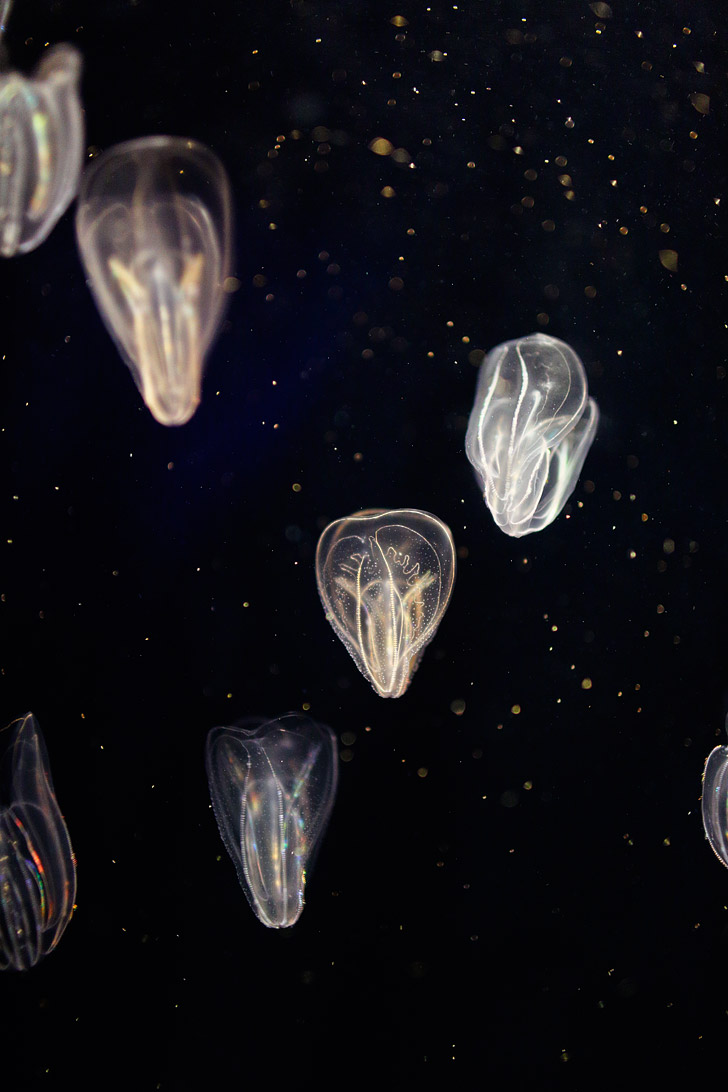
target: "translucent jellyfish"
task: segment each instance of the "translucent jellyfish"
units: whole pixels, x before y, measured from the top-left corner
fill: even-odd
[[[35,718],[30,713],[0,733],[0,747],[4,748],[0,770],[0,969],[28,970],[56,946],[72,915],[76,889],[75,860],[66,826],[55,797],[46,748]]]
[[[117,145],[93,161],[83,176],[76,217],[78,246],[98,308],[151,413],[163,425],[184,425],[199,404],[205,357],[217,332],[225,304],[224,282],[229,273],[231,257],[232,203],[229,183],[223,165],[209,149],[191,140],[157,135]]]
[[[717,857],[728,867],[728,746],[717,746],[711,753],[707,759],[703,776],[702,815],[705,833]],[[728,717],[725,725],[728,730]]]
[[[269,928],[291,927],[300,917],[304,903],[304,888],[335,799],[338,772],[336,740],[331,730],[299,714],[292,713],[267,721],[262,718],[248,722],[246,727],[219,727],[209,732],[206,748],[206,766],[211,797],[220,834],[237,871],[239,881],[256,916]]]
[[[456,567],[454,542],[449,528],[435,516],[419,510],[373,510],[364,511],[331,523],[320,536],[316,556],[317,586],[328,620],[363,674],[381,697],[400,697],[407,689],[427,644],[432,640],[447,607],[453,587]]]
[[[470,417],[466,439],[466,453],[480,480],[486,504],[498,526],[507,534],[518,537],[544,529],[558,516],[574,487],[596,432],[599,416],[596,402],[587,396],[587,380],[581,360],[567,343],[541,333],[503,343],[490,351],[480,370],[474,405]]]
[[[71,45],[60,45],[48,50],[30,78],[13,71],[0,72],[0,254],[6,258],[33,250],[48,236],[77,193],[84,149],[84,127],[79,91],[81,56]]]

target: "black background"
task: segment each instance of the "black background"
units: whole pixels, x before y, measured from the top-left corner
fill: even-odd
[[[5,724],[32,708],[42,728],[78,864],[77,909],[57,949],[32,971],[0,980],[3,1088],[114,1087],[187,1090],[250,1082],[437,1074],[462,1084],[594,1088],[613,1075],[706,1079],[723,1056],[728,1026],[728,876],[703,838],[700,777],[727,710],[725,618],[726,462],[725,27],[720,3],[484,3],[167,2],[17,3],[5,38],[11,65],[28,72],[49,44],[69,40],[83,52],[87,143],[92,152],[149,132],[193,137],[210,145],[227,166],[236,199],[236,290],[208,364],[201,405],[189,425],[170,430],[152,420],[96,311],[76,252],[72,209],[38,250],[0,267],[0,579],[2,631],[0,717]],[[204,776],[204,737],[213,725],[308,708],[342,743],[338,798],[298,924],[289,931],[266,931],[249,910],[217,832]],[[572,501],[549,529],[517,541],[497,531],[463,451],[478,362],[498,342],[540,330],[565,339],[580,353],[603,416]],[[405,697],[383,702],[362,678],[323,616],[312,571],[316,540],[328,521],[369,506],[431,510],[451,527],[460,554],[453,601]],[[377,136],[404,150],[401,163],[368,150]],[[677,252],[677,270],[662,264],[663,250]]]

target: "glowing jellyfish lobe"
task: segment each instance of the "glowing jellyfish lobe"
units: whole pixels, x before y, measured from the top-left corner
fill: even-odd
[[[163,425],[181,425],[191,418],[199,402],[205,358],[218,329],[226,301],[224,285],[231,263],[232,201],[228,179],[222,164],[208,148],[191,140],[158,135],[116,145],[93,161],[82,180],[76,219],[78,245],[96,304],[151,413]]]
[[[427,644],[432,640],[448,605],[454,583],[456,564],[454,542],[449,528],[435,516],[415,509],[389,510],[367,510],[332,522],[320,536],[316,554],[316,579],[326,617],[361,671],[381,697],[400,697],[408,687]]]
[[[0,747],[4,747],[0,769],[0,953],[0,969],[28,970],[56,946],[72,915],[76,889],[75,860],[66,826],[55,797],[46,748],[35,718],[30,713],[0,733]]]
[[[83,114],[79,94],[81,58],[77,50],[68,45],[59,45],[49,50],[41,60],[31,77],[25,77],[14,71],[0,72],[0,255],[7,257],[31,251],[44,241],[75,196],[78,188],[84,148]]]
[[[248,722],[246,727],[218,727],[209,732],[206,747],[206,767],[212,803],[220,834],[236,869],[241,886],[255,915],[269,928],[284,928],[294,925],[303,910],[305,885],[334,803],[338,774],[336,741],[331,729],[293,712],[266,722],[263,718]]]
[[[716,856],[728,867],[728,746],[717,746],[711,753],[707,759],[703,776],[702,806],[702,816],[705,833]],[[728,717],[725,725],[728,730]]]
[[[583,364],[575,352],[565,342],[541,333],[503,343],[490,351],[480,369],[475,399],[466,436],[466,454],[480,480],[486,504],[499,528],[509,535],[519,537],[543,529],[557,517],[573,490],[596,432],[599,416],[596,402],[587,396],[587,382]]]

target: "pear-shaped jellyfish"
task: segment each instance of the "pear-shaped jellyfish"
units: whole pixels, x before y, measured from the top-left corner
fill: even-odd
[[[381,697],[400,697],[407,689],[427,644],[431,641],[446,610],[453,587],[456,566],[454,542],[449,528],[434,515],[414,509],[392,510],[367,510],[331,523],[320,536],[316,554],[316,573],[318,588],[326,616],[361,671]]]
[[[292,712],[272,720],[259,719],[248,722],[246,727],[220,727],[209,732],[206,748],[206,766],[211,798],[221,837],[236,868],[241,885],[256,916],[269,928],[286,928],[296,923],[304,906],[304,888],[335,799],[338,769],[336,741],[331,729]]]
[[[717,857],[728,867],[728,746],[719,746],[713,749],[706,762],[703,777],[702,806],[702,816],[705,833]],[[728,717],[725,724],[728,731]]]
[[[544,529],[558,516],[574,487],[596,432],[599,414],[595,401],[587,396],[587,380],[581,360],[566,342],[541,333],[500,344],[489,353],[481,367],[466,438],[466,453],[482,485],[485,501],[497,525],[507,534],[518,537]]]
[[[75,196],[78,188],[84,148],[84,127],[79,91],[81,56],[75,48],[64,44],[49,49],[30,78],[13,71],[0,71],[0,255],[7,257],[31,251],[44,241]]]
[[[0,969],[27,970],[56,946],[72,915],[76,889],[75,860],[66,826],[55,797],[47,753],[40,730],[33,715],[29,713],[0,733],[0,890]]]
[[[189,139],[155,135],[115,146],[93,161],[82,179],[76,221],[78,245],[99,310],[150,411],[161,424],[183,425],[193,414],[199,402],[205,358],[219,326],[225,303],[224,282],[230,271],[232,204],[229,182],[222,164],[208,148]]]

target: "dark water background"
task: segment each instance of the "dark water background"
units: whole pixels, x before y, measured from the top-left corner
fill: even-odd
[[[722,737],[726,708],[726,510],[725,23],[717,3],[330,3],[77,3],[16,3],[5,42],[14,67],[29,71],[49,42],[70,41],[83,51],[87,144],[96,149],[151,132],[198,138],[226,163],[236,197],[236,291],[206,373],[202,405],[185,428],[165,429],[150,417],[96,312],[76,252],[71,210],[41,248],[0,267],[0,619],[0,721],[34,710],[43,731],[78,862],[77,910],[57,950],[30,973],[1,978],[3,1088],[115,1087],[184,1090],[297,1080],[447,1076],[455,1087],[597,1088],[611,1076],[704,1080],[723,1057],[727,1028],[728,875],[704,841],[699,805],[704,758]],[[341,739],[340,792],[299,923],[289,932],[266,931],[250,913],[220,840],[209,803],[202,753],[208,729],[244,717],[304,707]],[[567,341],[580,353],[602,414],[599,432],[568,508],[548,530],[518,541],[500,534],[485,508],[463,448],[479,359],[495,343],[542,329]],[[386,703],[366,685],[323,617],[312,570],[316,539],[328,521],[365,507],[415,507],[434,512],[453,529],[460,565],[452,603],[407,695]],[[378,136],[405,151],[401,163],[368,150]]]

